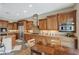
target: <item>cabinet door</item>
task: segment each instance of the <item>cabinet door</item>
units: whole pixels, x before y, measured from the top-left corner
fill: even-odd
[[[67,22],[67,17],[68,17],[66,13],[60,13],[62,14],[58,14],[58,21],[59,25],[63,24]]]
[[[8,28],[9,30],[13,30],[13,23],[8,23]]]
[[[33,22],[31,21],[29,21],[28,24],[29,30],[31,30]]]
[[[52,15],[54,16],[48,16],[47,19],[47,29],[50,30],[57,30],[58,28],[57,19],[57,15]]]
[[[16,34],[12,35],[12,46],[14,47],[16,44],[16,35],[14,35]]]
[[[17,27],[17,23],[15,23],[17,22],[13,23],[13,29],[15,30],[19,29]]]
[[[43,24],[43,20],[39,20],[39,29],[42,30],[43,30],[43,26],[44,28]]]
[[[26,21],[26,30],[29,30],[28,21]]]
[[[7,27],[8,23],[8,21],[2,20],[0,20],[0,27]]]
[[[3,23],[0,19],[0,27],[2,27],[2,23]]]
[[[58,14],[58,21],[59,25],[69,22],[75,22],[76,18],[76,11],[72,11],[70,12],[62,13]]]
[[[3,23],[4,27],[8,27],[8,21],[6,21]]]
[[[31,21],[27,21],[26,24],[26,28],[27,30],[31,30],[32,28],[33,22]]]
[[[74,22],[75,24],[76,18],[76,11],[73,11],[66,13],[67,21],[72,22]]]
[[[26,30],[26,21],[23,21],[24,30]]]
[[[47,20],[46,19],[43,19],[39,20],[39,29],[42,30],[46,30],[47,28]]]

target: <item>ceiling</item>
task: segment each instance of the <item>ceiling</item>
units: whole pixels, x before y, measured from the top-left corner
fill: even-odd
[[[7,19],[11,21],[16,21],[23,18],[27,18],[32,16],[34,14],[38,14],[38,15],[52,11],[58,10],[59,9],[66,8],[71,6],[75,4],[72,3],[0,3],[0,18],[5,19]]]

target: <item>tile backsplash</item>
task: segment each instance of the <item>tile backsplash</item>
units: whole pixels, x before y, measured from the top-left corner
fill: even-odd
[[[40,35],[49,36],[65,36],[67,34],[64,32],[60,32],[53,30],[40,30],[40,34],[39,32]]]

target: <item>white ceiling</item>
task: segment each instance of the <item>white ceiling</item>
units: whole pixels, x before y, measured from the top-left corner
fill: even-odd
[[[69,7],[75,4],[71,3],[0,3],[0,18],[7,19],[14,21],[16,21],[22,18],[26,18],[30,17],[34,14],[39,14],[39,15],[47,12],[54,11],[60,9]]]

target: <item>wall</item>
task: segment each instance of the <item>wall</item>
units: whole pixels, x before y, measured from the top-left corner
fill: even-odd
[[[79,3],[75,5],[74,9],[76,9],[77,10],[76,15],[76,32],[77,30],[76,35],[78,39],[78,50],[79,48]]]
[[[60,13],[65,12],[71,11],[75,9],[74,8],[75,4],[73,6],[66,8],[54,11],[53,11],[46,13],[39,15],[39,19],[41,19],[46,18],[46,17],[51,15]]]

